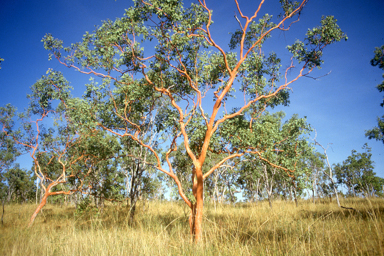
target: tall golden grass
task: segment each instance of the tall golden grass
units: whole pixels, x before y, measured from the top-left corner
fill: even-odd
[[[313,204],[302,200],[297,208],[292,202],[275,201],[272,210],[265,201],[254,204],[220,205],[215,207],[206,203],[203,236],[201,244],[195,245],[190,241],[188,221],[189,210],[181,203],[173,202],[149,202],[139,206],[134,224],[128,225],[129,211],[125,206],[107,205],[101,214],[93,209],[81,214],[77,213],[74,207],[46,206],[31,228],[27,228],[28,220],[36,205],[10,205],[5,208],[4,224],[0,229],[0,255],[169,255],[384,255],[384,203],[383,199],[346,199],[341,203],[358,211],[338,208],[336,204],[326,202]]]

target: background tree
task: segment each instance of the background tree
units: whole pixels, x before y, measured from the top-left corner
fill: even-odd
[[[2,108],[0,108],[0,123],[5,122],[9,124],[9,128],[4,130],[3,128],[0,133],[0,196],[2,203],[2,213],[1,222],[3,225],[3,218],[5,210],[5,203],[8,197],[10,191],[7,183],[6,182],[5,174],[12,166],[17,157],[20,155],[20,148],[18,148],[16,143],[12,139],[7,136],[7,132],[11,132],[14,126],[13,120],[12,119],[13,115],[16,110],[14,107],[9,104]]]
[[[327,156],[327,151],[328,147],[326,148],[322,145],[316,140],[317,134],[317,132],[314,139],[313,138],[315,145],[316,145],[320,146],[323,149],[325,158],[324,159],[324,160],[326,167],[323,171],[323,174],[329,178],[330,183],[324,182],[323,182],[321,186],[324,193],[329,194],[331,194],[329,190],[329,188],[333,190],[334,193],[339,207],[342,207],[340,203],[340,202],[337,189],[337,185],[334,178],[334,172],[332,167],[329,161],[328,154]]]
[[[378,124],[378,126],[373,128],[373,129],[366,131],[366,136],[370,139],[375,139],[384,143],[384,114],[381,118],[379,117],[377,118]],[[373,59],[371,61],[371,65],[374,66],[378,66],[379,68],[384,70],[384,45],[380,46],[382,47],[376,47],[375,52],[374,50],[375,55]],[[377,85],[377,90],[378,88],[379,92],[383,92],[384,90],[384,79],[381,84]],[[383,101],[380,105],[384,108],[384,98]],[[383,79],[384,77],[384,72],[383,74]]]
[[[330,201],[333,196],[337,196],[335,194],[335,189],[334,183],[331,182],[329,176],[327,172],[329,170],[327,166],[325,164],[324,169],[322,169],[318,176],[317,188],[316,189],[318,193],[319,197],[324,198],[330,198]]]
[[[211,184],[213,184],[212,188],[214,189],[215,193],[215,198],[218,203],[223,203],[225,199],[232,203],[237,202],[237,197],[235,194],[240,192],[238,184],[239,172],[236,172],[236,166],[241,159],[237,159],[228,161],[224,165],[220,166],[206,182],[207,190],[209,190],[209,186],[207,183],[211,180]]]
[[[33,179],[30,171],[27,171],[20,168],[19,164],[17,164],[11,168],[5,173],[4,178],[5,183],[7,188],[7,202],[11,202],[11,201],[20,203],[27,202],[33,200],[35,192],[35,188]]]
[[[19,114],[20,127],[17,129],[13,129],[13,119],[15,115],[15,110],[12,106],[8,105],[0,109],[0,120],[4,134],[22,147],[29,153],[33,161],[33,165],[34,173],[39,180],[43,193],[40,203],[31,217],[29,225],[30,227],[40,210],[45,206],[48,196],[73,193],[78,190],[58,190],[58,185],[68,182],[68,178],[75,177],[75,170],[72,166],[88,157],[82,151],[80,145],[87,145],[85,140],[89,134],[82,136],[70,126],[65,102],[70,99],[69,91],[71,88],[60,72],[48,70],[47,76],[44,76],[31,87],[31,93],[27,96],[29,100],[29,108],[24,112]],[[49,115],[53,117],[54,125],[46,130],[44,125]]]
[[[75,181],[77,179],[76,191],[81,191],[88,188],[88,196],[92,196],[97,208],[102,212],[105,199],[112,200],[117,200],[122,199],[120,195],[123,189],[120,183],[122,182],[122,174],[118,172],[118,163],[116,159],[121,146],[114,136],[109,135],[102,131],[88,131],[91,133],[86,136],[80,137],[78,139],[81,144],[74,147],[74,151],[68,151],[68,155],[72,154],[82,157],[81,161],[76,161],[80,166],[74,165],[72,173],[71,181]],[[85,173],[82,169],[87,170]]]
[[[335,175],[337,179],[339,184],[347,185],[349,195],[356,196],[360,194],[366,197],[374,196],[378,192],[382,191],[382,179],[377,177],[375,171],[373,173],[374,163],[371,159],[372,155],[371,150],[366,143],[363,147],[364,152],[359,154],[356,150],[352,150],[352,154],[341,164],[337,164],[334,169],[335,171]]]
[[[49,34],[43,38],[45,48],[64,65],[75,69],[82,73],[96,76],[102,78],[102,85],[89,88],[101,97],[96,98],[96,103],[86,99],[79,109],[84,111],[88,106],[89,123],[106,130],[118,137],[129,137],[151,152],[155,160],[153,166],[173,179],[178,188],[179,195],[191,209],[190,221],[191,235],[198,242],[202,231],[204,182],[213,172],[228,160],[248,154],[253,154],[265,160],[264,150],[253,143],[246,145],[244,136],[263,136],[252,132],[252,124],[267,107],[288,103],[288,87],[299,78],[307,75],[322,64],[321,57],[326,46],[346,38],[333,17],[324,17],[321,21],[321,26],[307,31],[305,42],[297,41],[287,48],[292,55],[291,64],[285,71],[284,80],[280,82],[280,60],[274,53],[264,54],[262,46],[274,30],[288,30],[296,21],[306,2],[281,1],[282,12],[276,20],[270,15],[259,16],[264,1],[260,1],[259,8],[249,17],[243,13],[237,1],[235,1],[241,21],[240,29],[234,32],[230,41],[230,51],[226,51],[213,37],[211,29],[213,14],[204,0],[185,8],[182,2],[175,0],[164,1],[152,0],[150,1],[134,1],[134,6],[128,9],[124,17],[115,21],[106,21],[93,34],[87,33],[82,42],[63,48],[63,43]],[[192,163],[189,173],[194,201],[189,200],[180,182],[180,177],[175,173],[170,158],[170,153],[177,150],[177,146],[181,140]],[[168,144],[163,144],[164,150],[160,151],[150,145],[140,135],[155,113],[160,113],[157,122],[157,129]],[[203,171],[208,151],[225,152],[225,156],[213,165],[207,172]],[[243,130],[242,134],[236,129],[240,126],[249,128],[250,133]],[[243,104],[235,99],[236,94],[244,99]],[[296,64],[298,68],[296,75],[292,74]],[[195,151],[192,147],[190,141],[195,142]],[[116,121],[111,124],[109,115]],[[144,47],[153,50],[144,52]],[[69,55],[64,56],[62,50]]]
[[[6,132],[2,131],[0,133],[0,192],[2,201],[3,203],[5,199],[7,194],[7,186],[4,182],[4,175],[12,166],[18,155],[20,155],[20,149],[17,148],[17,144],[15,144],[13,140],[7,136],[6,137]],[[6,113],[11,113],[16,110],[10,105],[8,105],[4,108],[0,108],[0,116],[4,122],[9,122],[5,119],[11,118]],[[13,125],[11,122],[10,126],[13,127]]]
[[[244,162],[246,169],[251,164],[247,162],[253,162],[257,166],[253,172],[259,170],[259,174],[253,173],[247,178],[254,177],[257,179],[261,177],[264,184],[264,189],[266,190],[270,206],[272,208],[272,201],[273,193],[276,192],[275,185],[280,185],[280,192],[286,192],[286,188],[292,190],[293,197],[297,203],[296,195],[300,179],[306,169],[298,166],[305,153],[309,148],[305,136],[311,129],[304,118],[299,118],[295,115],[283,122],[285,115],[283,111],[272,114],[266,112],[255,121],[253,130],[257,134],[263,135],[252,143],[265,150],[261,160],[253,155]],[[282,166],[288,174],[281,170]]]
[[[318,186],[320,182],[320,177],[325,167],[324,165],[325,157],[324,155],[316,151],[312,150],[311,149],[309,157],[307,158],[308,162],[307,163],[308,167],[311,171],[310,170],[308,179],[309,178],[311,185],[309,186],[312,191],[312,197],[313,203],[315,203],[315,199],[318,193]]]
[[[243,161],[242,161],[240,166],[237,168],[239,172],[239,177],[237,181],[240,187],[243,192],[243,197],[247,199],[250,202],[258,202],[261,194],[262,184],[264,184],[262,173],[262,167],[259,161],[253,161],[254,159],[246,155]]]
[[[296,147],[296,152],[298,159],[295,167],[297,171],[295,173],[295,177],[291,179],[290,186],[292,192],[291,193],[293,196],[297,208],[298,206],[298,199],[306,195],[306,190],[310,187],[306,181],[312,170],[309,167],[307,163],[308,159],[310,156],[311,148],[308,142],[307,138],[301,138],[300,144]]]
[[[127,199],[127,204],[130,208],[130,222],[133,221],[136,210],[136,204],[140,197],[153,197],[155,192],[156,192],[161,184],[160,182],[156,182],[154,177],[154,169],[152,165],[155,159],[151,159],[152,155],[141,145],[129,138],[123,138],[121,143],[123,150],[118,154],[122,156],[122,158],[120,165],[123,171],[125,178],[125,187]],[[153,146],[157,142],[152,140],[149,144]]]

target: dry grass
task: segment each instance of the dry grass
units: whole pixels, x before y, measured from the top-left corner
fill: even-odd
[[[108,205],[101,216],[92,211],[79,216],[73,207],[62,207],[48,205],[37,218],[33,227],[29,229],[25,226],[36,205],[15,205],[7,206],[4,221],[4,226],[0,228],[0,255],[166,255],[384,255],[384,201],[380,199],[371,200],[357,199],[342,201],[344,205],[355,208],[359,211],[340,209],[335,204],[323,203],[314,204],[302,201],[297,209],[292,202],[275,202],[273,210],[269,208],[268,203],[232,205],[223,205],[217,208],[206,204],[203,240],[198,246],[190,243],[188,221],[189,210],[182,204],[173,202],[151,202],[139,207],[135,224],[131,226],[127,225],[128,208]]]

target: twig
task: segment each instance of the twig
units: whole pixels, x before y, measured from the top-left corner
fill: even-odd
[[[332,71],[330,71],[326,74],[318,77],[313,77],[306,75],[304,75],[304,77],[311,78],[315,80],[318,80],[322,77],[324,77],[330,74]]]

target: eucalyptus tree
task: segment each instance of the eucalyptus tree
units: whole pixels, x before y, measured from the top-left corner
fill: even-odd
[[[328,198],[328,196],[332,202],[332,196],[335,196],[335,183],[333,183],[331,182],[329,177],[327,174],[328,167],[326,165],[325,167],[322,171],[318,173],[317,180],[316,185],[317,183],[316,189],[317,195],[318,193],[318,197],[324,198]]]
[[[314,144],[319,146],[323,149],[325,158],[324,157],[324,162],[327,168],[323,169],[323,174],[329,178],[330,184],[329,184],[326,182],[322,184],[323,189],[329,193],[330,196],[332,194],[328,191],[330,187],[332,189],[333,189],[334,194],[335,194],[338,206],[338,207],[342,207],[338,196],[337,185],[334,179],[334,171],[329,161],[327,151],[329,144],[326,148],[316,140],[317,134],[315,130],[315,134],[316,133],[314,140],[313,138]]]
[[[12,139],[17,144],[21,146],[24,151],[29,153],[33,161],[33,170],[36,177],[40,180],[43,194],[41,201],[32,215],[29,224],[30,227],[37,215],[47,202],[48,197],[53,195],[72,194],[78,190],[59,190],[58,185],[68,182],[68,178],[75,178],[78,172],[72,167],[80,161],[87,161],[87,158],[92,157],[82,153],[79,146],[85,144],[85,138],[94,137],[94,134],[87,134],[83,136],[70,125],[66,102],[71,100],[70,91],[71,88],[60,72],[48,70],[47,75],[38,80],[31,88],[31,94],[27,95],[29,102],[29,106],[26,111],[18,114],[19,127],[16,130],[13,126],[13,120],[15,116],[15,109],[10,105],[1,108],[1,112],[0,120],[3,132],[7,137]],[[48,130],[44,126],[49,126]],[[53,120],[48,117],[53,117]]]
[[[102,128],[119,137],[129,137],[148,150],[155,158],[153,166],[173,179],[178,189],[178,193],[191,210],[190,223],[192,237],[198,242],[202,232],[204,181],[228,160],[250,154],[254,154],[265,161],[264,149],[252,144],[243,143],[244,137],[263,137],[253,131],[253,124],[266,108],[288,102],[288,87],[300,78],[307,76],[323,63],[322,58],[324,48],[330,44],[347,38],[337,25],[334,17],[324,17],[319,27],[308,30],[304,42],[298,41],[287,47],[292,57],[287,68],[280,74],[281,61],[275,53],[266,54],[262,47],[265,41],[270,39],[274,30],[286,31],[299,20],[299,16],[307,1],[281,1],[281,14],[275,18],[269,14],[261,15],[263,0],[250,17],[244,14],[237,0],[235,2],[240,19],[234,20],[235,24],[240,24],[239,29],[233,31],[229,44],[229,51],[213,36],[213,14],[205,0],[200,0],[186,8],[180,0],[161,1],[157,0],[141,1],[135,0],[133,6],[127,9],[124,17],[114,21],[106,21],[92,33],[85,33],[83,41],[63,48],[63,42],[48,33],[43,39],[45,48],[50,51],[50,55],[66,66],[85,74],[102,78],[102,84],[88,87],[88,92],[98,95],[93,101],[86,99],[78,108],[88,119],[87,124]],[[190,185],[194,200],[189,199],[181,185],[180,176],[175,172],[169,155],[176,150],[180,140],[184,143],[185,150],[192,163],[188,171],[191,181]],[[158,150],[149,145],[141,135],[152,116],[156,116],[156,129],[161,135],[158,142],[162,145],[162,150]],[[226,153],[207,172],[203,171],[208,151]],[[238,125],[250,128],[240,134],[237,130]],[[242,95],[243,102],[234,98]],[[191,147],[190,141],[195,142],[195,149]],[[279,168],[290,173],[287,168]]]
[[[252,202],[258,203],[260,197],[263,181],[262,171],[262,167],[259,161],[255,161],[251,156],[245,156],[243,160],[236,170],[239,172],[239,176],[237,182],[241,189],[243,193],[243,197],[247,199],[249,202],[254,203]]]
[[[120,167],[125,178],[125,188],[127,199],[127,204],[130,208],[130,222],[132,222],[134,218],[136,210],[136,204],[140,197],[153,197],[161,183],[156,181],[156,176],[153,165],[154,160],[152,155],[144,147],[128,137],[123,137],[121,140],[122,151],[118,153],[121,158]],[[156,141],[153,140],[154,136],[152,136],[152,140],[147,143],[156,149]]]
[[[4,176],[8,170],[12,167],[16,159],[20,154],[20,150],[17,146],[12,139],[6,136],[6,131],[0,131],[0,197],[4,206],[5,201],[8,193],[9,192],[8,188],[9,188],[5,182],[5,178]],[[10,104],[5,107],[0,109],[0,117],[2,121],[7,122],[6,119],[11,118],[5,113],[11,113],[15,110]],[[14,128],[12,122],[10,125],[10,129]]]
[[[344,161],[343,164],[339,163],[335,164],[333,168],[335,171],[335,175],[337,179],[338,184],[343,185],[347,187],[347,195],[352,196],[356,197],[356,191],[354,188],[355,180],[357,179],[356,175],[353,174],[354,169],[349,169],[347,165],[344,165]]]
[[[309,185],[310,190],[312,190],[312,197],[313,203],[315,203],[315,199],[318,194],[317,190],[320,179],[320,177],[321,173],[325,166],[324,165],[325,156],[317,151],[311,150],[308,159],[307,163],[308,167],[311,171],[309,173],[309,177],[308,177],[311,183],[310,187]]]
[[[298,139],[300,139],[300,143],[296,146],[295,150],[297,153],[297,161],[294,167],[298,170],[296,173],[295,177],[290,180],[292,181],[288,184],[291,184],[290,188],[292,192],[296,206],[298,206],[298,197],[305,196],[306,190],[312,186],[307,183],[307,179],[311,176],[313,170],[308,163],[312,156],[313,146],[308,142],[309,138],[307,137],[302,137]],[[308,126],[306,130],[302,133],[307,134],[313,129]]]
[[[378,124],[377,126],[370,130],[366,131],[366,136],[370,139],[375,139],[384,143],[384,114],[381,118],[379,117],[377,118]],[[382,47],[376,47],[375,51],[374,52],[374,57],[371,61],[371,65],[374,66],[378,66],[379,68],[384,70],[384,45],[380,46]],[[377,84],[377,90],[378,88],[379,92],[383,92],[384,90],[384,79],[378,86]],[[384,108],[384,99],[383,101],[380,105]],[[384,77],[384,72],[383,74],[383,79]]]
[[[123,183],[123,175],[119,171],[119,167],[116,158],[118,158],[118,153],[121,148],[119,141],[115,137],[108,134],[104,131],[94,130],[96,131],[89,131],[77,139],[82,143],[68,152],[68,156],[81,156],[83,161],[79,161],[72,165],[72,172],[71,184],[76,184],[76,191],[81,191],[93,197],[96,207],[102,211],[105,199],[114,201],[115,200],[122,200]]]
[[[8,169],[4,176],[7,188],[7,201],[10,202],[12,201],[21,203],[30,201],[34,195],[34,182],[32,178],[31,172],[20,168],[20,164],[16,164],[16,165]]]
[[[71,194],[76,193],[75,198],[76,208],[78,204],[78,194],[86,195],[88,199],[93,196],[95,206],[102,211],[104,204],[104,200],[114,201],[123,199],[122,193],[123,191],[123,175],[119,171],[118,162],[114,160],[118,157],[118,153],[120,149],[119,141],[115,137],[98,130],[88,131],[82,130],[76,139],[73,144],[69,144],[62,158],[65,159],[67,178],[65,184],[61,184],[62,187],[66,185],[66,189]],[[56,168],[60,171],[64,168]],[[86,202],[92,202],[91,199]],[[72,159],[75,161],[68,161]]]
[[[240,172],[236,171],[236,167],[239,163],[240,159],[233,160],[228,161],[217,169],[207,180],[205,186],[208,188],[205,190],[210,190],[212,191],[211,195],[214,202],[223,203],[225,199],[233,202],[237,201],[238,198],[236,197],[235,193],[239,193],[239,185],[238,183]]]
[[[355,150],[352,150],[351,155],[344,160],[342,164],[338,164],[334,167],[335,175],[337,179],[339,184],[343,184],[347,186],[349,194],[354,196],[363,195],[367,197],[372,196],[381,191],[381,186],[384,185],[382,182],[383,179],[376,177],[376,173],[373,171],[374,167],[374,163],[371,159],[372,155],[371,152],[371,148],[366,144],[362,147],[365,152],[359,153]]]
[[[296,200],[296,194],[297,182],[306,170],[298,165],[302,159],[304,154],[309,148],[305,135],[309,133],[311,129],[305,118],[299,118],[296,114],[284,122],[285,113],[281,111],[273,114],[266,112],[255,121],[253,125],[254,133],[262,135],[251,142],[264,150],[261,160],[253,155],[248,156],[244,162],[246,170],[251,172],[251,177],[262,178],[264,187],[267,193],[269,204],[272,209],[272,199],[276,182],[277,180],[281,183],[288,184],[289,189],[292,185]],[[249,170],[249,162],[256,162],[250,165],[257,168]],[[287,171],[283,173],[281,169]]]
[[[2,213],[1,222],[3,225],[3,218],[5,210],[5,203],[10,193],[9,186],[6,182],[5,173],[11,168],[14,163],[16,159],[20,154],[20,149],[16,143],[12,139],[7,136],[7,133],[11,132],[14,127],[14,124],[12,118],[16,110],[17,109],[9,104],[4,107],[0,107],[0,123],[7,123],[10,125],[6,128],[2,127],[4,128],[0,131],[0,196],[2,203]],[[0,62],[4,59],[0,58]]]

